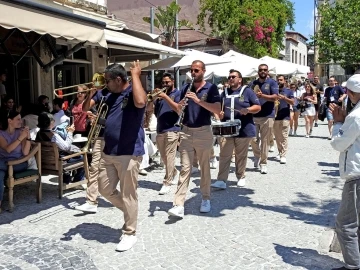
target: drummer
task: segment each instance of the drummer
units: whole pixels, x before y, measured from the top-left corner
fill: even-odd
[[[241,73],[231,68],[228,80],[230,88],[225,89],[221,96],[222,110],[219,116],[217,116],[222,122],[231,121],[236,121],[240,120],[241,126],[239,133],[231,137],[219,137],[220,149],[218,180],[211,185],[213,188],[226,189],[226,182],[228,178],[229,170],[233,152],[235,149],[235,156],[236,176],[238,180],[237,186],[242,187],[246,185],[245,174],[248,152],[248,148],[251,141],[256,135],[256,129],[253,119],[253,115],[261,110],[260,102],[252,89],[247,86],[243,86],[243,81]]]

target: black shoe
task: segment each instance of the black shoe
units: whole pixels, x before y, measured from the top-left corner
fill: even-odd
[[[343,267],[335,268],[330,269],[332,270],[352,270],[348,268],[347,269],[344,265]],[[360,270],[358,268],[356,269],[352,269],[355,270]]]
[[[315,122],[314,127],[318,127],[318,124],[316,123]]]

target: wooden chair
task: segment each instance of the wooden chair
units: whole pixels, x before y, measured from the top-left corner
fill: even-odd
[[[55,142],[41,142],[41,160],[43,173],[53,174],[58,175],[58,195],[60,200],[63,195],[63,191],[83,184],[87,184],[89,177],[88,165],[88,161],[86,152],[80,152],[68,155],[64,157],[60,157],[58,148]],[[78,182],[72,183],[67,184],[63,183],[63,172],[70,172],[80,168],[84,168],[85,172],[86,179]],[[71,158],[77,157],[83,154],[83,160],[73,163],[66,163]]]
[[[8,169],[7,185],[9,189],[9,211],[13,213],[14,205],[13,200],[14,190],[14,186],[35,180],[36,180],[37,184],[36,193],[37,203],[40,203],[42,199],[42,194],[41,171],[41,147],[40,143],[31,142],[31,148],[30,153],[26,156],[22,158],[15,160],[7,161]],[[21,163],[26,162],[33,157],[35,157],[38,169],[36,170],[32,169],[28,169],[24,171],[20,172],[14,172],[13,166]]]

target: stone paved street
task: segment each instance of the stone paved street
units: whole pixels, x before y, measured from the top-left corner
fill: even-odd
[[[247,170],[247,184],[245,188],[236,188],[236,176],[231,172],[230,185],[226,191],[212,191],[212,212],[208,214],[199,214],[201,198],[199,191],[199,175],[192,176],[185,208],[185,219],[176,222],[169,220],[166,212],[172,205],[174,186],[171,193],[163,196],[158,195],[163,175],[162,170],[153,170],[148,176],[139,178],[139,196],[140,202],[138,236],[138,242],[132,250],[122,253],[115,252],[123,222],[122,213],[101,197],[99,211],[95,214],[85,215],[72,209],[75,205],[84,203],[84,190],[69,190],[61,201],[57,197],[56,177],[52,176],[44,177],[43,194],[43,201],[40,205],[35,203],[35,183],[15,188],[15,201],[16,207],[14,213],[4,211],[0,216],[0,269],[77,269],[212,269],[304,269],[315,270],[341,266],[341,254],[327,252],[335,216],[339,203],[343,183],[338,177],[338,154],[332,150],[327,139],[328,134],[326,123],[322,123],[318,128],[314,128],[313,137],[308,139],[303,136],[305,132],[302,119],[298,132],[301,136],[290,138],[287,160],[289,164],[281,165],[275,160],[276,153],[270,153],[268,175],[263,175],[253,169],[252,154],[250,149]],[[217,170],[212,170],[212,179],[216,178]]]

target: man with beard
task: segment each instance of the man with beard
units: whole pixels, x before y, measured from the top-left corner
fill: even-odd
[[[122,228],[122,234],[120,242],[115,249],[118,251],[125,251],[133,247],[137,240],[136,234],[138,210],[137,181],[140,164],[142,157],[145,153],[144,148],[145,133],[142,127],[144,113],[147,100],[146,93],[142,87],[140,78],[141,72],[139,61],[133,63],[131,70],[132,83],[128,83],[126,70],[119,64],[112,64],[105,69],[105,82],[110,93],[105,102],[108,106],[108,113],[106,119],[104,133],[104,140],[105,144],[101,158],[99,169],[99,192],[116,207],[124,212],[124,224]],[[120,191],[116,188],[120,181]]]
[[[259,78],[252,83],[251,87],[255,92],[260,101],[261,107],[261,111],[255,114],[254,115],[254,120],[256,127],[256,138],[251,143],[254,155],[254,167],[257,169],[260,163],[260,170],[261,174],[267,174],[267,161],[269,149],[269,144],[271,133],[271,128],[273,127],[275,114],[274,107],[274,102],[278,97],[279,90],[278,85],[274,79],[268,78],[268,67],[265,63],[258,66],[258,74]]]
[[[318,113],[321,102],[321,95],[324,94],[324,90],[322,85],[321,85],[319,80],[319,76],[315,76],[313,80],[312,85],[316,88],[317,100],[317,104],[314,104],[316,113],[315,116],[314,123],[314,127],[318,127]]]
[[[154,103],[155,107],[154,111],[157,118],[157,133],[156,142],[162,159],[164,164],[166,173],[163,181],[163,185],[159,193],[161,195],[168,193],[170,190],[170,185],[178,183],[176,177],[178,173],[177,169],[175,167],[175,161],[176,153],[179,137],[180,127],[174,126],[178,119],[178,115],[169,104],[172,102],[179,103],[180,99],[180,91],[174,88],[174,79],[172,75],[168,73],[164,73],[162,77],[162,85],[167,91],[160,93]],[[159,92],[159,89],[155,90]]]
[[[279,93],[278,97],[279,103],[275,117],[274,127],[273,128],[276,142],[279,154],[277,157],[278,160],[280,160],[280,164],[286,164],[286,155],[288,147],[288,134],[290,122],[290,105],[294,105],[294,98],[293,91],[285,87],[285,79],[283,75],[278,76]]]
[[[243,79],[241,73],[233,68],[230,72],[228,79],[230,84],[230,88],[225,89],[221,96],[224,110],[220,112],[219,118],[223,123],[229,120],[233,121],[237,119],[241,121],[241,127],[237,135],[233,137],[223,137],[219,138],[220,145],[219,170],[217,181],[212,184],[212,187],[220,189],[226,189],[226,184],[228,177],[233,151],[235,154],[235,158],[236,176],[238,180],[237,185],[239,187],[244,187],[246,183],[245,174],[248,152],[248,148],[251,140],[256,136],[256,129],[253,119],[253,115],[261,110],[260,104],[257,97],[250,87],[246,86],[243,86]]]
[[[202,195],[202,201],[200,209],[200,213],[206,213],[211,210],[210,197],[210,186],[211,182],[210,165],[209,161],[211,156],[211,150],[213,143],[213,136],[211,126],[211,119],[212,113],[216,114],[220,114],[220,98],[218,90],[216,86],[204,80],[205,69],[205,65],[200,59],[192,62],[190,71],[193,79],[193,87],[189,90],[190,84],[186,84],[181,90],[181,100],[179,104],[169,100],[170,106],[180,114],[182,110],[182,106],[186,106],[184,109],[184,117],[182,123],[182,131],[180,135],[180,142],[179,149],[181,160],[181,171],[173,206],[168,212],[169,215],[182,218],[184,215],[184,204],[187,191],[190,180],[191,172],[191,168],[195,153],[198,158],[201,170],[200,188]],[[187,104],[184,103],[187,99]]]
[[[336,219],[336,233],[340,244],[345,265],[339,268],[332,268],[335,270],[360,269],[360,261],[359,244],[360,240],[359,227],[360,195],[360,103],[360,74],[356,74],[348,79],[346,85],[348,97],[355,106],[347,116],[346,110],[334,102],[329,104],[330,109],[335,123],[334,126],[331,141],[331,145],[333,149],[339,152],[339,166],[340,176],[345,182],[343,187],[342,196]]]

